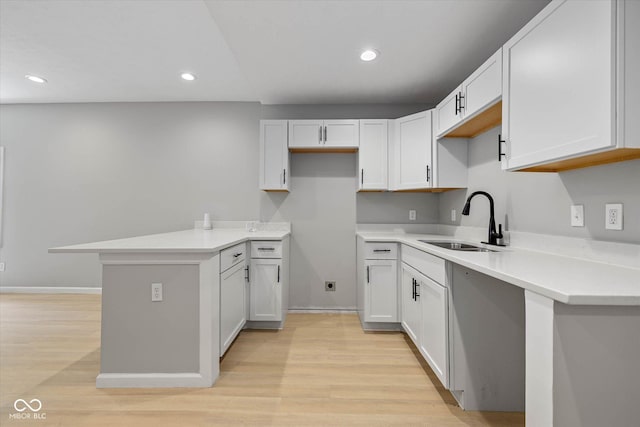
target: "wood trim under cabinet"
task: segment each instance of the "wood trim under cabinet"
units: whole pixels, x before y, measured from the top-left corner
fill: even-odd
[[[356,147],[351,147],[343,148],[339,147],[323,148],[303,148],[289,147],[289,151],[292,153],[356,153],[359,149]]]
[[[559,172],[576,169],[599,165],[635,159],[640,159],[640,148],[621,148],[574,158],[567,159],[521,169],[515,170],[517,172]]]
[[[490,129],[502,123],[502,101],[500,101],[455,128],[441,137],[471,138],[481,134]]]

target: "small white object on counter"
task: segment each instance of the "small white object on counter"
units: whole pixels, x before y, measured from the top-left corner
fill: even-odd
[[[203,229],[206,230],[211,230],[212,228],[211,220],[210,217],[209,213],[205,213],[204,216],[203,225]]]

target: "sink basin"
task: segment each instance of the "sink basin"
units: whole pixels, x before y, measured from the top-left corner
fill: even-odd
[[[471,244],[451,241],[439,241],[423,240],[419,240],[420,242],[437,246],[443,248],[452,250],[472,252],[496,252],[496,251],[479,246]]]

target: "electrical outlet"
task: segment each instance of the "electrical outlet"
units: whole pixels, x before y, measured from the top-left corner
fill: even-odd
[[[623,230],[623,204],[605,204],[605,229],[614,230]]]
[[[5,264],[4,262],[0,262],[0,272],[4,272],[5,270]]]
[[[152,302],[156,302],[163,301],[163,294],[162,283],[152,283],[151,285],[152,289],[152,293],[151,300]]]
[[[571,208],[571,226],[574,227],[584,227],[584,206],[582,205],[572,205]]]
[[[454,222],[456,221],[457,215],[456,211],[457,210],[453,209],[451,211],[451,221]]]
[[[336,282],[334,281],[325,281],[325,291],[335,291],[336,287]]]
[[[410,210],[409,213],[409,220],[411,221],[415,221],[416,219],[416,210]]]

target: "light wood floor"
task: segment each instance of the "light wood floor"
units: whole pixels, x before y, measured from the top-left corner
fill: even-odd
[[[212,389],[95,389],[95,378],[99,370],[100,295],[0,295],[0,425],[97,426],[291,425],[434,426],[524,426],[524,415],[520,413],[463,412],[455,403],[402,333],[366,333],[361,330],[356,314],[290,314],[283,331],[243,331],[222,361],[220,378]],[[9,414],[14,412],[13,403],[17,398],[41,400],[47,421],[9,420]]]

